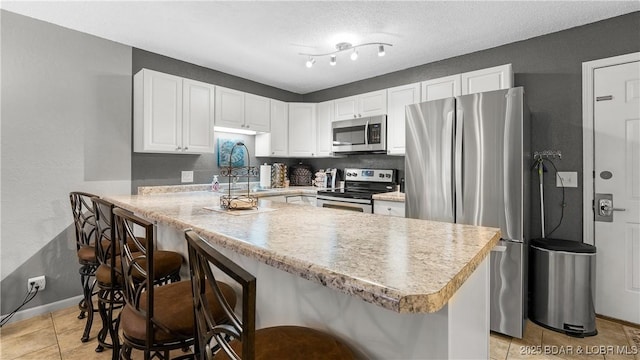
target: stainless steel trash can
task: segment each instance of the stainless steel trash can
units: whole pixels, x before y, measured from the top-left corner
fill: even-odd
[[[595,264],[596,248],[591,245],[573,241],[554,239],[533,239],[530,245],[530,319],[536,323],[547,328],[573,336],[591,336],[597,334],[595,319],[594,298],[595,276]]]

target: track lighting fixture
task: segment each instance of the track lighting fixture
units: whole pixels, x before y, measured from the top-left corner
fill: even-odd
[[[357,60],[359,54],[357,49],[361,47],[372,46],[378,46],[378,56],[381,57],[386,54],[385,50],[385,46],[393,46],[392,44],[376,42],[372,43],[365,43],[357,45],[352,45],[351,43],[344,42],[336,44],[336,50],[332,52],[326,53],[317,54],[301,53],[300,54],[308,57],[306,65],[309,69],[313,66],[317,57],[329,56],[330,58],[329,64],[332,66],[335,66],[337,62],[337,54],[344,51],[352,50],[351,54],[350,56],[351,60]]]

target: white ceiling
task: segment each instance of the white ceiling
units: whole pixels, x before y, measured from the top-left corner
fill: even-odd
[[[7,10],[227,73],[297,93],[303,94],[439,60],[549,33],[640,10],[640,1],[418,1],[412,2],[390,1],[295,1],[283,2],[261,1],[3,1],[0,6]],[[359,44],[369,42],[385,42],[393,44],[384,57],[377,57],[377,47],[361,48],[358,61],[350,61],[348,52],[339,54],[337,66],[330,66],[328,57],[318,59],[311,69],[305,67],[306,58],[298,53],[326,53],[334,50],[335,44],[343,41]]]

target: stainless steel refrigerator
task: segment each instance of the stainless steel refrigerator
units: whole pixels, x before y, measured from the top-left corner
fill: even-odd
[[[523,87],[480,93],[410,105],[406,109],[406,144],[405,169],[406,217],[501,228],[502,239],[490,254],[491,267],[490,296],[491,330],[512,336],[522,338],[526,320],[527,284],[526,238],[528,234],[528,208],[530,152],[529,143],[529,114],[525,104]]]

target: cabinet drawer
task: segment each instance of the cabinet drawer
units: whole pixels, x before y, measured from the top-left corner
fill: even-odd
[[[374,200],[374,214],[378,214],[383,215],[401,217],[405,217],[405,202],[399,202],[380,200]]]

